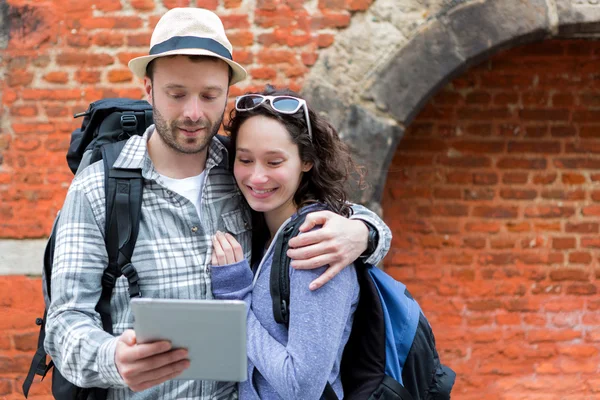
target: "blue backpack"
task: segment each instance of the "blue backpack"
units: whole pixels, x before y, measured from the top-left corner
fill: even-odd
[[[341,377],[345,399],[360,400],[366,399],[395,400],[442,400],[449,399],[456,375],[450,368],[441,364],[435,345],[433,332],[419,305],[412,297],[404,284],[395,280],[377,267],[357,260],[355,264],[360,290],[360,299],[355,313],[351,334],[345,347],[341,363]],[[276,321],[287,326],[289,322],[290,283],[289,279],[289,259],[286,255],[289,240],[297,235],[306,215],[300,215],[288,224],[274,245],[274,256],[270,279],[270,288],[273,304],[273,312]],[[336,393],[328,382],[321,397],[326,400],[337,400]]]

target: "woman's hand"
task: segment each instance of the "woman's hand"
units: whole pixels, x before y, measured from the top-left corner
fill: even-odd
[[[212,237],[213,249],[211,261],[213,266],[222,266],[236,263],[242,261],[244,257],[243,251],[241,246],[233,236],[228,233],[223,233],[219,231]]]

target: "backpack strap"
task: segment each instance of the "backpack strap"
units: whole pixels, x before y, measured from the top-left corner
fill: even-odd
[[[272,307],[275,321],[280,324],[284,324],[287,328],[289,325],[290,282],[289,271],[290,260],[287,255],[288,243],[290,239],[298,235],[300,227],[305,219],[306,215],[299,215],[296,219],[290,221],[283,231],[278,237],[274,245],[274,253],[270,276],[270,290],[272,301]]]
[[[25,398],[27,398],[30,388],[36,375],[40,375],[44,379],[47,373],[54,365],[52,361],[46,365],[46,358],[47,354],[44,347],[45,333],[45,326],[47,315],[47,306],[42,318],[37,318],[35,322],[40,328],[38,339],[38,347],[32,361],[27,375],[23,383],[22,387]],[[48,299],[50,298],[51,282],[51,269],[53,261],[54,251],[54,247],[58,217],[54,222],[48,244],[46,245],[43,262],[44,264],[44,271],[46,286],[44,290]]]
[[[101,317],[104,331],[113,334],[110,310],[110,301],[116,281],[121,275],[125,275],[129,283],[130,297],[136,297],[141,295],[139,287],[137,272],[131,263],[131,259],[139,230],[143,184],[143,178],[139,169],[118,169],[113,166],[127,141],[121,141],[103,145],[102,149],[105,171],[106,215],[105,241],[109,260],[108,266],[105,270],[102,279],[102,293],[96,308]]]

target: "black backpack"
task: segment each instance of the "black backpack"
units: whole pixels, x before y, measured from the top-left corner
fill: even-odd
[[[85,112],[74,115],[75,119],[84,116],[81,127],[72,133],[70,146],[66,157],[70,169],[75,175],[96,161],[104,160],[106,215],[105,236],[109,263],[102,276],[102,293],[95,309],[100,314],[104,331],[113,334],[110,312],[110,301],[116,281],[123,274],[128,280],[130,297],[141,297],[136,269],[130,262],[138,235],[143,191],[143,178],[140,170],[122,169],[115,168],[114,164],[128,139],[134,135],[142,135],[153,122],[152,106],[147,101],[122,98],[108,98],[91,103]],[[80,388],[65,379],[51,361],[47,363],[44,346],[46,317],[51,295],[51,279],[57,222],[60,215],[56,219],[45,250],[43,272],[42,276],[44,296],[46,305],[43,318],[38,318],[35,323],[40,326],[37,349],[22,387],[26,398],[36,375],[40,375],[43,379],[53,367],[52,390],[54,398],[62,400],[104,400],[107,396],[107,389],[99,388]],[[217,135],[217,139],[230,151],[230,141],[228,137]]]
[[[421,309],[403,284],[395,280],[377,267],[357,260],[355,264],[360,290],[360,298],[354,317],[351,333],[343,353],[340,371],[345,400],[448,400],[457,374],[449,368],[441,364],[435,345],[433,332]],[[270,277],[270,288],[273,312],[276,322],[289,326],[290,284],[289,269],[290,260],[287,256],[288,241],[297,235],[306,215],[300,214],[286,226],[274,245],[274,256]],[[327,400],[338,400],[337,395],[328,382],[321,398]]]
[[[129,137],[143,134],[148,126],[152,124],[152,108],[147,101],[124,99],[104,99],[90,104],[86,112],[75,115],[75,118],[84,117],[81,127],[72,133],[71,142],[67,155],[68,165],[74,174],[99,160],[103,160],[105,173],[106,215],[105,237],[109,263],[102,278],[102,293],[95,310],[100,314],[104,331],[112,333],[112,322],[110,314],[110,301],[117,278],[124,274],[128,278],[130,297],[140,296],[137,273],[130,261],[138,234],[142,198],[143,180],[140,170],[124,170],[113,167],[115,162]],[[35,323],[40,326],[38,341],[38,348],[34,356],[27,376],[23,384],[23,391],[26,398],[36,373],[43,378],[54,366],[53,362],[46,363],[46,353],[43,346],[45,335],[46,316],[51,294],[51,278],[57,222],[60,217],[60,213],[56,219],[44,253],[43,288],[46,305],[43,318],[38,318]],[[56,399],[90,399],[101,400],[107,398],[107,390],[99,388],[80,388],[68,382],[55,367],[52,376],[52,393]]]

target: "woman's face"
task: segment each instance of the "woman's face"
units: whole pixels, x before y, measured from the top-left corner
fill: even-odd
[[[294,213],[297,209],[293,199],[295,193],[301,181],[302,173],[311,169],[312,165],[301,161],[298,146],[293,143],[287,130],[279,121],[263,116],[254,116],[245,121],[239,129],[236,142],[236,156],[234,164],[234,175],[238,185],[252,209],[259,212],[270,213],[276,213],[286,219]]]

